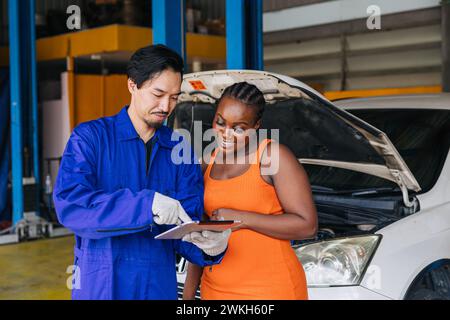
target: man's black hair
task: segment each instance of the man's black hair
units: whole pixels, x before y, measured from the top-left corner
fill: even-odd
[[[175,72],[179,73],[183,76],[184,67],[183,60],[179,54],[166,46],[160,44],[156,45],[152,45],[138,49],[132,56],[127,65],[127,72],[128,78],[132,80],[136,85],[139,90],[145,81],[150,80],[164,71],[170,69]]]

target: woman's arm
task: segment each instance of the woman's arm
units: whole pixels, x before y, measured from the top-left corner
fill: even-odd
[[[201,279],[203,271],[203,267],[197,265],[192,263],[188,262],[187,273],[183,293],[183,300],[194,300],[196,292],[200,284]],[[202,221],[206,221],[210,220],[208,216],[204,212]]]
[[[239,220],[243,222],[241,228],[247,228],[252,230],[275,238],[287,240],[297,240],[309,238],[313,238],[316,234],[318,226],[317,212],[314,204],[311,189],[307,175],[304,169],[293,154],[287,147],[272,142],[262,155],[262,166],[276,165],[275,161],[279,160],[278,170],[270,176],[276,191],[279,200],[285,212],[279,215],[265,215],[253,212],[247,212],[234,210],[225,208],[217,210],[213,216],[214,220],[222,219],[229,220]],[[271,157],[275,152],[279,152],[278,157]]]
[[[203,268],[197,265],[190,263],[188,263],[187,274],[184,287],[183,294],[183,300],[194,300],[196,292],[200,284]]]

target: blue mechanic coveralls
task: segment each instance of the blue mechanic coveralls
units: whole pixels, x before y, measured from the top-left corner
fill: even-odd
[[[54,201],[59,222],[74,232],[76,241],[72,299],[177,299],[176,262],[176,252],[195,264],[204,266],[219,263],[223,256],[209,257],[193,244],[179,240],[155,240],[154,236],[174,226],[157,225],[153,222],[152,203],[155,192],[177,199],[193,220],[200,220],[203,213],[203,179],[200,166],[190,146],[192,164],[174,164],[171,160],[171,154],[178,141],[171,141],[172,130],[165,126],[158,129],[154,136],[155,142],[150,160],[149,169],[146,173],[146,146],[138,135],[124,107],[117,115],[83,123],[75,128],[66,146],[54,190]]]

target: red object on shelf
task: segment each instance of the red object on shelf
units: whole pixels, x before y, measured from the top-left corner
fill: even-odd
[[[11,221],[1,221],[0,224],[0,231],[8,228],[11,227],[12,224]]]

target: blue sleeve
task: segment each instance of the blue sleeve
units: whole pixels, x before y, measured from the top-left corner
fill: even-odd
[[[57,216],[61,224],[71,230],[77,235],[85,238],[98,239],[138,232],[149,228],[153,222],[153,217],[151,209],[155,191],[146,189],[138,192],[133,192],[129,189],[121,189],[114,192],[109,192],[96,188],[96,138],[87,124],[76,127],[70,138],[63,155],[53,195]]]
[[[206,254],[200,249],[192,243],[179,240],[173,240],[175,244],[175,248],[178,254],[185,258],[190,262],[197,265],[203,267],[211,265],[219,264],[222,260],[226,252],[226,250],[219,255],[215,256],[210,256]]]
[[[191,150],[191,156],[190,163],[182,163],[177,173],[177,182],[176,199],[180,202],[186,213],[190,216],[192,220],[201,220],[204,212],[204,182],[201,167],[191,147],[189,146]]]
[[[181,204],[188,215],[194,220],[201,220],[204,212],[204,185],[201,167],[192,148],[189,146],[191,153],[190,164],[181,164],[177,179],[177,199]],[[178,253],[189,261],[200,266],[205,266],[220,263],[224,254],[219,255],[215,257],[211,257],[203,253],[203,251],[193,244],[191,243],[180,240],[173,240],[175,249]]]

